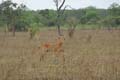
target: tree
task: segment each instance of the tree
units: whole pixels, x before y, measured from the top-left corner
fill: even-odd
[[[14,3],[10,0],[9,0],[2,2],[0,5],[0,9],[2,13],[2,16],[5,16],[3,17],[5,24],[6,22],[7,28],[11,28],[13,33],[13,36],[15,36],[15,29],[16,31],[15,26],[15,22],[17,21],[18,17],[19,13],[20,14],[18,10],[17,11],[18,7],[17,3]]]
[[[116,3],[112,3],[114,4],[111,4],[107,11],[108,11],[108,16],[106,17],[102,20],[100,21],[109,28],[115,27],[116,29],[120,24],[120,5]]]
[[[120,16],[120,5],[116,3],[115,3],[111,4],[111,5],[108,10],[109,14],[112,16]]]
[[[73,17],[70,17],[67,19],[68,27],[69,25],[68,34],[71,39],[74,35],[75,29],[78,23],[78,22],[77,18]]]
[[[63,7],[66,0],[53,0],[55,4],[57,11],[57,15],[56,22],[58,30],[58,34],[61,35],[62,35],[60,28],[61,20],[61,18],[64,13],[64,11],[66,7],[65,6],[63,11],[62,8]]]
[[[15,35],[15,31],[26,31],[27,29],[26,30],[26,25],[28,25],[25,21],[24,23],[24,19],[22,19],[24,16],[24,14],[27,9],[26,5],[22,4],[21,3],[18,7],[18,4],[16,8],[13,8],[13,12],[12,12],[14,20],[12,28],[13,26],[15,30],[14,33]]]

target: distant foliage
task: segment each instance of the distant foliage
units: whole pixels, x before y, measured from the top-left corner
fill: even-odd
[[[58,26],[63,26],[67,24],[69,22],[70,25],[75,23],[71,23],[76,21],[73,20],[72,22],[67,21],[72,19],[68,19],[72,17],[73,17],[77,19],[77,24],[81,25],[94,25],[99,24],[103,26],[104,27],[118,27],[120,23],[119,19],[120,17],[120,5],[117,3],[112,3],[108,9],[99,9],[93,6],[90,6],[85,8],[74,10],[70,9],[72,10],[67,9],[69,10],[65,9],[68,7],[64,6],[65,0],[53,0],[55,4],[56,8],[56,10],[47,9],[34,11],[35,10],[30,10],[26,5],[22,4],[18,5],[17,3],[12,2],[12,0],[7,0],[0,3],[0,27],[4,27],[7,26],[9,30],[14,32],[15,31],[26,31],[27,28],[30,28],[31,25],[35,27],[37,27],[36,26],[40,28],[41,27],[52,27],[57,25]],[[61,3],[63,2],[63,6]],[[60,6],[61,5],[61,8]]]
[[[120,16],[116,17],[109,17],[104,19],[99,22],[99,23],[105,27],[109,28],[116,27],[120,26]]]

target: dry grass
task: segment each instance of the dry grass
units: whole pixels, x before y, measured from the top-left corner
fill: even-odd
[[[120,80],[120,31],[118,30],[113,30],[112,32],[105,30],[77,30],[73,39],[69,39],[69,37],[67,37],[67,31],[64,31],[66,38],[64,46],[65,51],[63,53],[65,56],[65,63],[63,64],[61,57],[57,57],[52,53],[54,52],[44,52],[40,50],[36,50],[36,46],[37,48],[39,44],[45,41],[54,41],[52,40],[56,38],[55,32],[56,34],[55,30],[47,31],[46,29],[45,31],[41,31],[41,38],[38,40],[29,40],[29,37],[27,33],[17,33],[17,37],[11,37],[10,34],[5,37],[3,32],[0,33],[0,80]],[[40,61],[41,54],[45,54],[44,58]]]

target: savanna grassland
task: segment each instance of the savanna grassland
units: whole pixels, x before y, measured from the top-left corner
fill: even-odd
[[[71,40],[67,35],[67,31],[64,30],[65,37],[64,46],[63,44],[64,52],[58,53],[60,54],[64,54],[65,59],[64,63],[61,56],[62,55],[55,56],[53,51],[45,52],[36,48],[42,43],[46,41],[49,41],[54,42],[54,39],[58,36],[54,34],[56,34],[56,30],[44,30],[40,32],[39,39],[34,38],[33,40],[29,40],[29,34],[25,32],[18,32],[16,33],[16,37],[12,37],[10,32],[5,35],[5,33],[4,32],[0,32],[0,80],[120,80],[120,30],[76,30],[75,35]],[[41,60],[41,54],[45,54],[43,58]]]

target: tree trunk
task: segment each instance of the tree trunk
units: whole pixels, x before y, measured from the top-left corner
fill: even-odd
[[[58,33],[59,36],[63,35],[61,33],[60,25],[57,25]]]
[[[6,36],[8,31],[8,27],[6,25],[5,27],[5,36]]]
[[[63,34],[61,34],[60,21],[60,14],[58,10],[57,13],[57,20],[56,18],[57,27],[58,35],[61,36]]]
[[[15,36],[15,32],[16,30],[14,25],[12,29],[13,35],[14,38]]]
[[[60,26],[61,28],[60,24],[61,26],[61,22],[60,17],[63,17],[60,15],[63,15],[65,10],[65,7],[62,13],[61,11],[62,11],[61,7],[62,8],[66,0],[63,0],[61,4],[60,3],[60,7],[59,5],[58,1],[59,2],[58,0],[56,1],[55,2],[57,10],[57,16],[56,20],[58,32],[59,37],[60,36],[62,36],[61,30]]]

